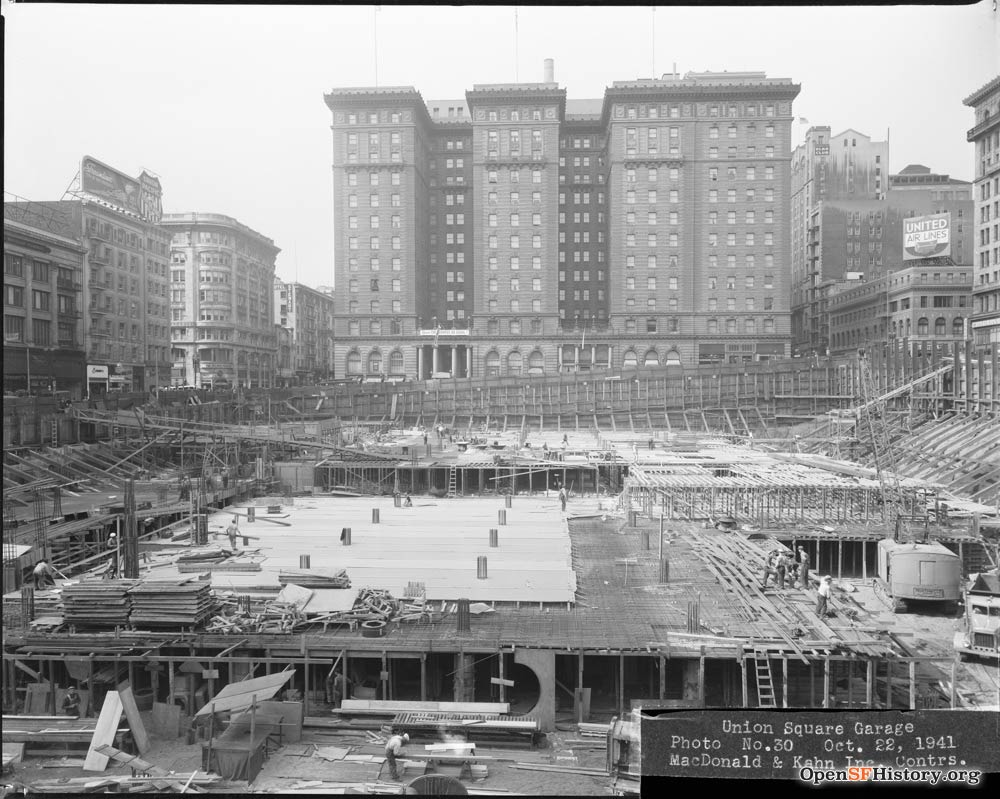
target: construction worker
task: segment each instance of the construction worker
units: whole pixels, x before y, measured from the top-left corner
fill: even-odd
[[[830,596],[832,584],[832,578],[829,574],[822,578],[819,585],[816,608],[816,615],[822,619],[827,616],[828,610],[828,601]]]
[[[410,495],[411,494],[407,493],[403,501],[403,506],[408,508],[413,506],[412,500]]]
[[[810,558],[804,547],[800,546],[798,548],[800,566],[799,567],[799,575],[802,588],[809,588],[809,574]]]
[[[561,504],[561,511],[565,512],[567,504],[567,495],[566,491],[564,487],[559,489],[558,497]]]
[[[37,590],[43,590],[47,587],[55,585],[51,567],[43,560],[37,563],[33,570],[32,574],[34,582],[34,588]]]
[[[777,552],[772,550],[766,558],[761,588],[766,590],[770,576],[775,573],[775,562],[777,558]]]
[[[398,773],[396,763],[396,759],[401,756],[403,747],[409,740],[408,734],[404,733],[402,734],[396,734],[389,738],[385,746],[385,756],[389,766],[391,780],[400,780]]]
[[[778,553],[774,566],[776,585],[780,590],[785,588],[786,569],[787,565],[784,553]]]
[[[226,534],[230,542],[232,551],[236,551],[237,547],[237,539],[239,534],[238,523],[238,518],[234,517],[232,521],[226,530]]]
[[[67,690],[67,692],[62,701],[61,708],[64,714],[68,716],[79,717],[80,715],[81,699],[80,695],[75,687],[71,685]]]
[[[118,547],[118,538],[116,533],[112,532],[109,536],[106,547],[110,550],[111,554],[108,571],[106,572],[105,576],[111,579],[117,578],[119,564]]]
[[[350,679],[345,677],[341,671],[338,670],[333,673],[332,678],[327,681],[327,701],[336,708],[340,707],[342,700],[347,696],[347,690],[351,684]]]

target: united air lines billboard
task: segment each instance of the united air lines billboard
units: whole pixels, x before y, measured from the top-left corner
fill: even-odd
[[[950,212],[931,215],[903,218],[904,246],[903,261],[950,255],[951,245],[951,231]]]

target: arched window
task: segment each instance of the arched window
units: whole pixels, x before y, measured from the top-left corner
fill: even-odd
[[[528,362],[528,375],[540,375],[544,373],[544,357],[541,351],[535,350],[529,355]]]
[[[956,317],[952,323],[952,335],[955,337],[962,337],[964,334],[964,319],[961,317]]]
[[[929,323],[927,317],[922,317],[918,319],[917,326],[917,335],[927,335],[929,331]]]
[[[517,351],[515,351],[508,354],[507,359],[507,373],[511,375],[518,375],[522,374],[523,360],[521,353]]]
[[[935,336],[944,336],[946,333],[946,319],[943,317],[938,317],[935,321],[935,328],[934,330]]]
[[[646,353],[644,357],[644,366],[654,366],[659,365],[659,358],[658,354],[655,349],[650,348]]]
[[[665,354],[664,364],[668,366],[676,366],[681,364],[681,359],[677,349],[672,349]]]
[[[390,354],[389,361],[389,373],[396,375],[404,373],[404,359],[403,354],[400,350],[395,350]]]
[[[360,353],[354,349],[348,354],[346,364],[346,373],[349,375],[358,375],[362,374],[362,361]]]
[[[486,376],[498,376],[500,372],[500,355],[494,350],[486,354],[485,361],[485,372]]]
[[[368,366],[367,370],[368,374],[378,374],[382,373],[382,355],[380,351],[375,350],[370,353],[368,357]]]
[[[623,360],[623,368],[637,368],[638,366],[637,354],[633,349],[629,349],[624,353]]]

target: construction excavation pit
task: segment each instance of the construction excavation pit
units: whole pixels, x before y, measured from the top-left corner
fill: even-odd
[[[448,384],[399,385],[389,414],[374,386],[274,397],[122,404],[122,400],[62,411],[39,406],[34,429],[22,410],[4,428],[3,769],[33,792],[233,792],[402,793],[405,789],[475,793],[629,794],[640,790],[640,713],[677,710],[989,710],[1000,705],[997,656],[1000,430],[989,410],[957,412],[953,394],[941,397],[941,364],[900,368],[865,363],[804,373],[779,364],[680,381],[669,371],[651,372],[610,393],[593,378]]]

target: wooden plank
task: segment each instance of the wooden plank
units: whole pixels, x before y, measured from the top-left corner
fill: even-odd
[[[95,747],[114,744],[115,735],[123,712],[122,699],[116,691],[109,691],[106,695],[91,742],[84,766],[84,770],[91,771],[104,771],[108,762],[108,756],[98,753]]]
[[[395,715],[399,713],[416,712],[477,713],[496,714],[506,714],[510,712],[510,703],[451,702],[383,700],[345,699],[342,703],[341,711],[362,714],[385,715]]]
[[[124,712],[137,748],[140,754],[145,754],[150,748],[151,744],[133,695],[131,686],[127,681],[117,685],[117,692],[120,696]]]

